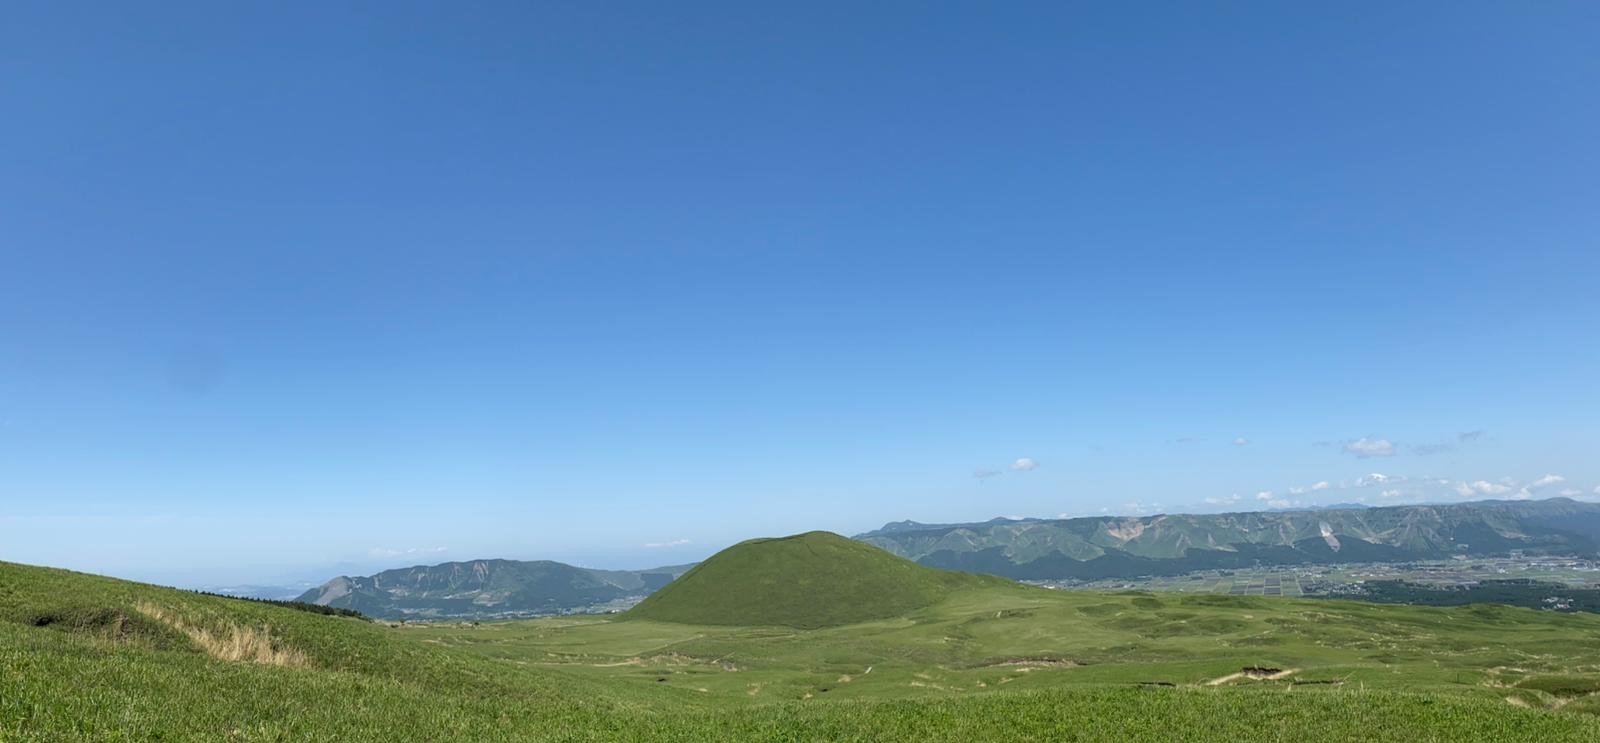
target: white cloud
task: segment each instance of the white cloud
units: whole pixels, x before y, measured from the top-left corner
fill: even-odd
[[[1274,495],[1271,491],[1260,491],[1255,496],[1256,499],[1262,501],[1268,501],[1272,499]]]
[[[1305,488],[1297,486],[1291,486],[1288,490],[1289,495],[1298,495],[1303,494],[1307,491]]]
[[[1380,497],[1385,498],[1394,498],[1399,496],[1403,493],[1397,489],[1391,489],[1389,490],[1385,490],[1380,493]]]
[[[1250,440],[1243,437],[1236,437],[1231,443],[1235,446],[1245,446],[1251,444]]]
[[[1400,482],[1406,479],[1402,476],[1391,476],[1380,473],[1372,473],[1356,479],[1355,484],[1358,487],[1368,487],[1395,482]]]
[[[1594,488],[1593,493],[1597,495],[1600,495],[1600,486],[1596,486],[1598,487]]]
[[[974,471],[973,477],[980,479],[985,479],[994,477],[1003,474],[1001,471],[992,469],[979,469]]]
[[[442,553],[446,551],[446,547],[424,548],[410,548],[402,549],[379,547],[373,547],[368,550],[369,557],[386,558],[429,555]]]
[[[1320,481],[1311,486],[1311,491],[1320,491],[1329,489],[1333,486],[1327,481]]]
[[[687,545],[693,543],[688,539],[677,539],[663,542],[654,542],[644,543],[642,546],[646,548],[667,548]]]
[[[1010,469],[1016,471],[1030,471],[1036,468],[1038,464],[1035,459],[1025,457],[1016,459],[1010,466]]]
[[[1237,503],[1242,499],[1241,495],[1235,493],[1225,497],[1208,497],[1204,499],[1204,503],[1212,505],[1229,505]]]
[[[1546,475],[1534,481],[1527,486],[1530,490],[1556,484],[1564,483],[1567,479],[1562,476],[1554,474],[1546,474]]]
[[[1559,491],[1559,495],[1565,497],[1573,497],[1582,495],[1582,491],[1574,488],[1567,488]]]
[[[1509,486],[1504,484],[1491,482],[1484,480],[1458,483],[1455,487],[1456,492],[1464,497],[1469,497],[1473,495],[1496,495],[1508,493],[1513,489]]]
[[[1365,437],[1344,443],[1343,451],[1364,459],[1368,458],[1393,456],[1396,452],[1396,447],[1394,443],[1386,439],[1374,439]]]
[[[1291,505],[1291,501],[1284,499],[1275,499],[1268,502],[1268,506],[1275,508],[1289,508]]]

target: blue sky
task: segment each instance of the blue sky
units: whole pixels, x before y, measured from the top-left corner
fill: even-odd
[[[1317,503],[1597,495],[1600,404],[1600,57],[1593,4],[1429,3],[1325,7],[1296,4],[799,4],[173,4],[11,4],[0,43],[0,558],[176,583],[282,579],[319,571],[504,555],[631,568],[696,559],[739,538],[825,528],[853,534],[888,521],[1236,509]]]

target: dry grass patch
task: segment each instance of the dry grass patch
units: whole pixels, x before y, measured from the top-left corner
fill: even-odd
[[[309,666],[309,660],[301,651],[272,639],[269,626],[260,628],[230,624],[219,632],[187,621],[173,611],[149,602],[141,602],[135,606],[139,612],[182,633],[211,656],[225,661],[244,662],[293,667]]]

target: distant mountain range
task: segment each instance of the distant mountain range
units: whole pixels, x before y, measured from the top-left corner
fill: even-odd
[[[1595,555],[1600,548],[1600,505],[1560,498],[1538,501],[1486,501],[1456,504],[1383,507],[1347,506],[1314,510],[1059,519],[995,519],[982,523],[926,524],[910,521],[895,522],[853,538],[930,567],[1028,580],[1098,579],[1177,574],[1198,570],[1274,565],[1388,562],[1509,553]],[[299,601],[355,610],[379,619],[499,618],[628,608],[695,566],[683,565],[636,571],[594,570],[551,561],[480,560],[389,570],[365,577],[341,576],[298,596]]]
[[[1241,513],[1057,519],[999,519],[969,524],[925,524],[901,520],[855,538],[928,566],[999,575],[1019,579],[1092,579],[1178,574],[1195,570],[1246,567],[1251,565],[1399,561],[1496,554],[1519,550],[1529,553],[1595,555],[1600,541],[1600,505],[1557,498],[1538,501],[1485,501],[1456,504]]]
[[[195,587],[194,590],[227,596],[285,601],[295,599],[305,593],[312,583],[307,582],[299,586],[242,584],[216,585],[203,585]]]
[[[692,566],[670,566],[638,571],[602,570],[577,567],[554,561],[521,561],[496,559],[448,563],[390,570],[364,577],[340,576],[299,596],[298,601],[359,611],[374,618],[395,619],[497,618],[624,608],[663,586]]]

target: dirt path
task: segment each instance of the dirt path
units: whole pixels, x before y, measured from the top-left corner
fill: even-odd
[[[1269,673],[1264,673],[1251,670],[1244,670],[1206,681],[1205,686],[1216,686],[1245,678],[1260,680],[1282,680],[1299,670],[1298,669],[1290,669],[1275,670]]]

